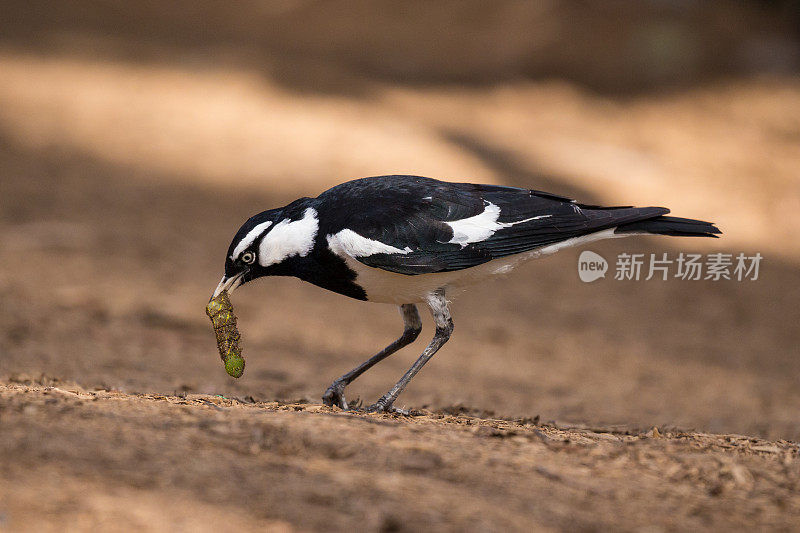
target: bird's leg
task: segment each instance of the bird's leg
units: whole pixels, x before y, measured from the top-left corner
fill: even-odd
[[[416,305],[412,304],[405,304],[400,306],[400,311],[404,321],[404,332],[399,338],[380,352],[333,382],[323,395],[322,399],[325,405],[332,406],[336,405],[343,409],[348,409],[348,405],[344,396],[344,391],[347,386],[367,370],[390,355],[416,340],[422,329],[422,323]]]
[[[392,406],[395,400],[421,368],[425,365],[449,338],[453,330],[454,326],[445,297],[443,289],[439,289],[430,295],[427,302],[431,310],[436,326],[436,332],[431,342],[412,366],[398,382],[383,396],[374,404],[366,409],[370,412],[401,412]]]

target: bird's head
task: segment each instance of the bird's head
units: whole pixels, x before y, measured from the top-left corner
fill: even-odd
[[[226,258],[224,275],[214,292],[212,298],[224,291],[230,293],[243,284],[263,276],[283,273],[280,267],[290,258],[305,256],[312,250],[318,229],[317,213],[314,208],[297,205],[298,201],[284,208],[265,211],[254,216],[247,220],[236,233],[229,247]]]

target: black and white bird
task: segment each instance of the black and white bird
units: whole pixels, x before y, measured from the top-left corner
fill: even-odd
[[[395,411],[393,403],[415,375],[451,336],[453,325],[446,297],[454,291],[495,275],[507,273],[518,263],[596,240],[642,234],[714,237],[721,232],[711,222],[664,216],[669,210],[662,207],[604,207],[580,204],[568,198],[544,192],[520,188],[466,183],[451,183],[418,176],[392,175],[353,180],[334,187],[313,198],[303,197],[281,208],[264,211],[248,219],[235,235],[227,253],[224,275],[213,296],[264,276],[293,276],[325,289],[360,300],[398,305],[405,324],[403,335],[380,352],[333,382],[323,395],[323,403],[348,409],[344,388],[372,366],[417,339],[423,325],[415,304],[424,303],[430,308],[435,324],[434,338],[413,365],[387,393],[367,409],[371,411]]]

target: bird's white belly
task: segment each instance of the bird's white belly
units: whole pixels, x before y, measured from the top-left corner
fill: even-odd
[[[502,270],[504,265],[493,265],[503,260],[497,260],[478,266],[461,270],[448,272],[412,275],[400,274],[368,266],[354,259],[348,258],[347,263],[350,268],[357,273],[356,283],[363,288],[369,301],[394,304],[419,303],[426,302],[431,293],[441,288],[447,290],[466,286],[501,272],[494,272],[495,269]]]

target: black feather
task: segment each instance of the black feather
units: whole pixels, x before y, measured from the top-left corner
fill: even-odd
[[[615,233],[645,233],[674,236],[689,236],[718,238],[717,235],[722,233],[713,223],[692,219],[664,216],[660,216],[654,218],[622,225],[615,230]]]
[[[622,225],[656,217],[668,213],[669,209],[657,207],[602,207],[579,204],[563,196],[520,188],[463,183],[450,183],[417,176],[382,176],[351,181],[330,189],[318,197],[316,203],[320,212],[320,233],[328,235],[347,228],[362,236],[401,249],[411,248],[412,253],[378,254],[355,258],[368,266],[408,275],[458,270],[475,266],[497,258],[519,253]],[[507,225],[484,240],[463,246],[453,242],[453,229],[447,223],[481,215],[490,203],[500,209],[498,223]]]

